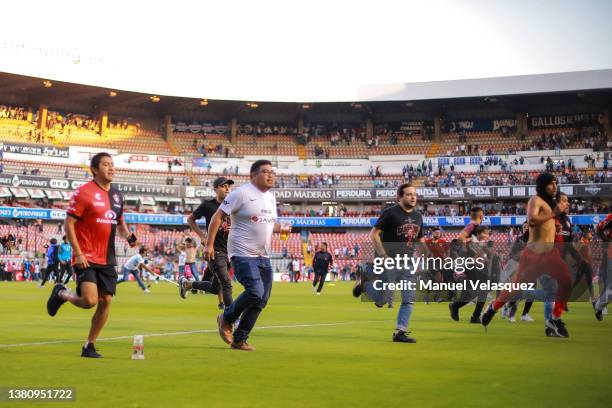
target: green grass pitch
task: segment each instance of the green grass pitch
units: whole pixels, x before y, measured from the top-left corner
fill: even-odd
[[[544,338],[541,304],[535,304],[531,314],[538,322],[510,324],[496,316],[486,334],[481,326],[467,323],[473,305],[464,307],[461,322],[450,321],[447,304],[416,304],[410,329],[418,344],[397,344],[390,341],[397,309],[380,309],[351,297],[348,282],[325,286],[322,296],[314,296],[308,284],[277,284],[249,342],[258,349],[253,353],[231,351],[216,334],[216,296],[192,294],[187,300],[179,299],[176,287],[163,282],[152,286],[151,294],[143,294],[134,283],[120,285],[102,338],[125,337],[98,341],[97,346],[104,358],[96,361],[78,357],[87,332],[92,310],[80,310],[66,303],[53,319],[46,314],[45,305],[51,286],[40,289],[33,283],[0,283],[0,387],[75,387],[76,402],[50,404],[55,407],[228,407],[395,406],[428,407],[568,407],[609,406],[612,396],[612,315],[602,322],[595,321],[590,304],[573,302],[565,319],[570,333],[570,339]],[[145,361],[131,361],[132,335],[171,334],[145,337]],[[0,407],[42,406],[46,404],[0,402]],[[240,284],[234,284],[235,292],[241,292]],[[64,341],[37,345],[31,343]]]

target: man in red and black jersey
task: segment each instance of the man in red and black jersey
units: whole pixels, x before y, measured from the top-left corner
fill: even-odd
[[[442,260],[442,266],[444,262],[444,259],[449,255],[450,243],[442,237],[441,229],[437,226],[432,228],[432,237],[425,239],[426,246],[430,253],[432,258],[437,258]],[[443,268],[440,270],[435,270],[429,271],[428,276],[429,279],[434,279],[439,282],[451,282],[453,279],[453,270]],[[448,291],[449,301],[454,297],[454,291]],[[434,297],[437,302],[441,301],[442,299],[436,294]],[[428,294],[426,294],[426,300],[428,298]]]
[[[480,226],[483,221],[484,217],[484,210],[480,207],[472,207],[470,210],[470,221],[462,231],[459,236],[459,240],[465,243],[470,242],[475,229]]]
[[[606,218],[597,225],[597,231],[600,237],[602,238],[604,246],[603,257],[600,272],[600,288],[602,288],[600,296],[595,305],[595,315],[598,320],[603,320],[604,309],[606,309],[610,297],[612,297],[612,245],[610,244],[612,241],[612,213],[609,213]]]
[[[54,316],[62,304],[67,301],[81,308],[88,309],[98,305],[93,317],[87,341],[83,347],[81,357],[101,358],[94,347],[94,343],[108,319],[112,297],[115,293],[117,280],[115,249],[115,236],[118,232],[132,246],[136,246],[136,237],[129,232],[123,217],[123,198],[121,193],[110,185],[114,176],[114,166],[111,156],[103,152],[93,156],[90,164],[93,180],[76,189],[68,207],[65,225],[66,235],[73,249],[72,263],[74,267],[77,285],[76,294],[61,284],[55,286],[47,303],[48,314]]]

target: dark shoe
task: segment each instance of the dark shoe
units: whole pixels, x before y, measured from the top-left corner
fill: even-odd
[[[561,337],[568,338],[569,334],[567,330],[563,321],[559,318],[560,319],[555,319],[547,320],[545,323],[546,327],[547,327],[554,331],[554,333],[558,336],[556,337]]]
[[[219,303],[218,305],[218,309],[220,310],[224,310],[225,308],[224,304],[223,303]]]
[[[230,344],[233,342],[232,327],[232,325],[226,322],[224,318],[224,314],[222,313],[218,315],[217,320],[219,332],[220,336],[225,343]]]
[[[360,275],[360,279],[356,282],[352,290],[352,292],[353,296],[357,298],[361,296],[364,290],[364,286],[366,282],[366,274],[367,273],[363,272]]]
[[[548,327],[545,328],[545,333],[546,337],[560,337],[554,330]]]
[[[459,321],[459,310],[455,305],[454,307],[454,303],[449,303],[449,309],[451,318],[455,321]]]
[[[481,320],[481,324],[486,327],[490,323],[494,316],[496,312],[493,308],[492,304],[490,304],[484,314],[482,315]]]
[[[50,296],[47,303],[47,311],[50,316],[55,316],[57,312],[61,305],[66,301],[59,296],[59,292],[66,289],[65,285],[60,284],[56,284],[53,288]]]
[[[481,322],[480,317],[478,316],[471,316],[470,321],[471,324],[480,324]]]
[[[248,351],[253,351],[256,349],[255,348],[251,346],[245,341],[240,341],[238,342],[232,342],[231,345],[231,349],[237,350]]]
[[[408,337],[405,331],[398,331],[394,333],[392,338],[393,342],[412,343],[416,343],[416,341],[414,338]]]
[[[603,310],[597,310],[596,308],[595,312],[595,316],[598,321],[603,321]],[[595,309],[595,302],[593,305]]]
[[[184,284],[186,281],[187,280],[183,277],[180,277],[178,282],[179,284],[179,294],[181,298],[186,299],[187,297],[187,291],[184,286]]]
[[[92,358],[102,358],[102,354],[101,356],[96,350],[93,343],[88,343],[86,347],[84,346],[82,349],[81,357]]]

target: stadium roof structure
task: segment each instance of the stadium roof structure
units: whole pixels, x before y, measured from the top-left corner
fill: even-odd
[[[438,115],[449,119],[492,118],[509,117],[517,113],[542,114],[600,112],[612,108],[612,69],[587,72],[454,81],[444,81],[406,85],[404,90],[398,88],[393,95],[389,87],[387,96],[371,102],[327,102],[319,103],[259,102],[257,109],[250,109],[246,101],[208,100],[204,107],[201,103],[203,99],[161,95],[158,103],[152,103],[150,94],[66,82],[52,81],[50,88],[44,85],[46,79],[0,72],[0,104],[36,107],[43,103],[51,109],[66,112],[93,114],[103,111],[120,116],[155,117],[169,115],[178,120],[227,120],[234,118],[244,121],[284,122],[291,123],[302,117],[306,122],[358,122],[370,117],[378,122],[400,120],[426,120]],[[408,93],[415,95],[413,99],[405,97]]]

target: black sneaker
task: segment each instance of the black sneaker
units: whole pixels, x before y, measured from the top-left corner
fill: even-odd
[[[480,324],[481,322],[480,317],[478,316],[473,316],[475,315],[471,316],[470,321],[471,324]]]
[[[595,312],[595,316],[598,321],[603,321],[603,309],[599,310],[596,309]],[[594,306],[595,308],[595,303]]]
[[[556,332],[556,331],[548,327],[545,327],[545,333],[546,337],[560,337]]]
[[[65,300],[59,297],[59,292],[66,289],[65,285],[60,284],[56,284],[53,288],[50,296],[47,303],[47,311],[50,316],[55,316],[58,310],[65,301]]]
[[[81,357],[92,358],[102,358],[102,355],[101,355],[97,352],[93,343],[88,343],[86,347],[85,345],[82,349]]]
[[[225,308],[224,304],[223,303],[219,303],[218,305],[218,309],[220,310],[224,310]]]
[[[455,305],[454,307],[454,303],[450,302],[448,306],[449,306],[450,315],[453,320],[455,321],[459,321],[459,310]]]
[[[184,282],[185,284],[186,280],[184,277],[180,277],[178,282],[179,286],[178,285],[179,290],[179,294],[181,298],[186,299],[187,297],[187,292],[184,287]]]
[[[365,271],[360,274],[360,277],[355,284],[352,290],[352,295],[357,298],[361,296],[364,290],[364,288],[366,281],[366,275]]]
[[[553,319],[545,321],[546,327],[547,327],[553,330],[557,336],[557,337],[561,337],[568,338],[569,334],[564,324],[561,319]]]
[[[481,320],[481,324],[486,327],[490,323],[494,316],[496,312],[493,308],[492,304],[490,304],[484,314],[482,315]]]
[[[198,290],[196,289],[191,289],[191,293],[194,295],[198,293]]]
[[[394,333],[392,338],[393,342],[412,343],[416,343],[416,341],[414,338],[408,337],[405,331],[398,331]]]

